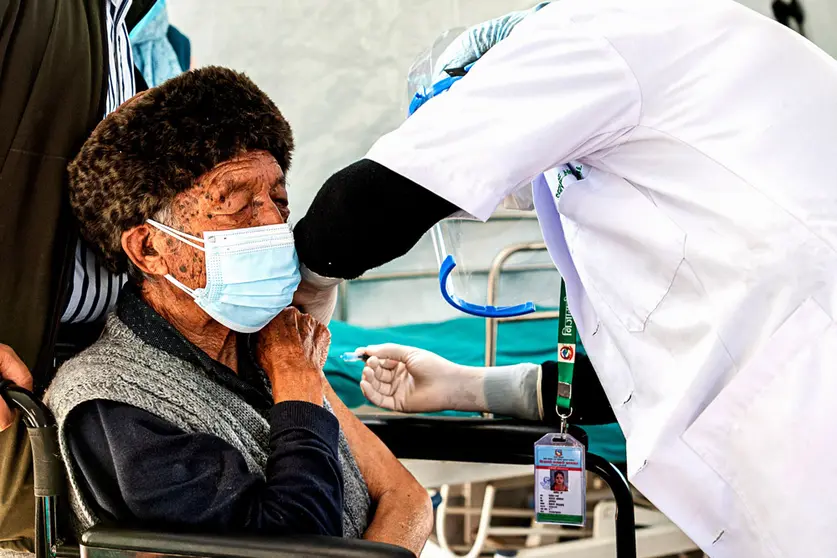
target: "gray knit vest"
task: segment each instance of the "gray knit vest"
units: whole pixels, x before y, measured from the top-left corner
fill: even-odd
[[[146,344],[127,327],[115,314],[110,314],[103,335],[96,343],[62,366],[45,395],[45,401],[55,416],[58,425],[60,447],[65,464],[71,464],[65,430],[65,420],[72,409],[85,402],[100,399],[132,405],[168,421],[188,433],[208,433],[219,437],[240,451],[250,471],[263,476],[269,452],[269,423],[263,416],[233,392],[212,381],[196,366]],[[352,455],[342,428],[339,436],[339,457],[344,479],[343,534],[345,538],[360,538],[366,530],[370,508],[368,489]],[[95,512],[81,493],[72,467],[67,466],[70,489],[70,501],[78,529],[85,530],[99,522]],[[332,410],[324,400],[325,409]]]

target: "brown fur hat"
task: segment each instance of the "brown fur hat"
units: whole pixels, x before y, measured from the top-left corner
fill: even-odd
[[[217,165],[249,150],[264,150],[271,153],[286,173],[290,164],[293,142],[290,126],[272,101],[246,75],[219,67],[206,67],[179,75],[123,105],[100,123],[69,166],[69,198],[85,239],[100,250],[105,264],[113,271],[125,272],[128,260],[121,247],[121,236],[124,231],[141,224],[167,206],[177,194],[193,187],[199,177]]]

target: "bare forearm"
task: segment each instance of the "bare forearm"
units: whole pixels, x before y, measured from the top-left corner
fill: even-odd
[[[286,363],[277,360],[265,367],[266,372],[272,387],[274,403],[280,403],[288,401],[303,401],[322,406],[323,394],[319,371],[311,369],[305,369],[303,365]]]
[[[384,494],[378,501],[374,516],[364,535],[364,539],[392,544],[406,548],[417,555],[421,552],[432,529],[433,523],[432,507],[426,492],[422,488],[421,491],[414,491]]]
[[[432,529],[432,506],[427,492],[374,434],[346,407],[323,376],[323,392],[331,405],[346,436],[352,453],[367,484],[375,509],[374,516],[364,535],[365,539],[402,546],[417,554],[421,551]]]

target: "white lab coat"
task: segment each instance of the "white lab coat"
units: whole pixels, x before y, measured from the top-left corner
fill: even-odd
[[[591,169],[586,179],[568,185],[557,203],[543,177],[534,180],[537,211],[553,259],[568,283],[569,301],[584,343],[627,438],[629,476],[633,483],[713,558],[796,557],[837,557],[837,449],[837,418],[831,409],[837,396],[837,62],[793,32],[729,0],[561,0],[531,16],[473,67],[469,75],[420,109],[397,130],[379,140],[367,155],[485,220],[506,195],[556,166],[576,159]]]

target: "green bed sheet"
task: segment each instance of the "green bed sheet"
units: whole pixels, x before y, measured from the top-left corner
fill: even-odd
[[[363,366],[360,362],[347,363],[340,359],[340,355],[362,346],[389,342],[419,347],[436,353],[450,360],[464,365],[479,366],[484,363],[485,323],[483,319],[464,317],[437,323],[415,324],[385,328],[368,329],[336,321],[331,323],[332,343],[325,369],[327,375],[335,390],[348,407],[353,408],[369,404],[358,387]],[[557,319],[499,324],[497,364],[504,365],[522,362],[542,362],[556,357]],[[589,437],[590,451],[612,462],[621,463],[625,461],[625,440],[617,424],[584,427]],[[459,416],[469,416],[469,413],[443,412],[436,415]]]

